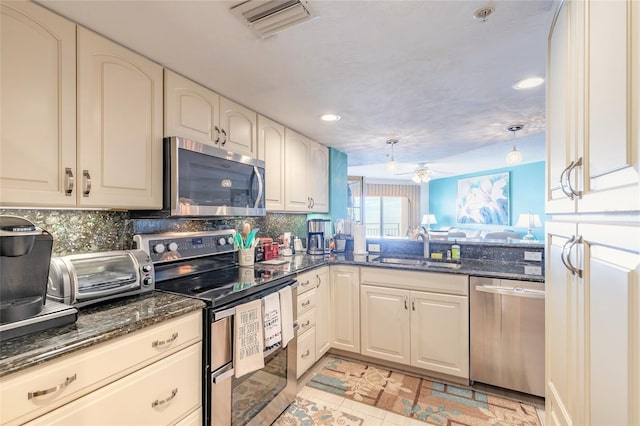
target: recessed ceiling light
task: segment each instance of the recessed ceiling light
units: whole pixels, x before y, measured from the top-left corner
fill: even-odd
[[[527,78],[519,81],[515,83],[512,87],[517,90],[524,90],[536,87],[540,85],[544,82],[544,78],[540,77],[530,77],[532,78]]]
[[[330,114],[325,114],[321,116],[321,119],[324,121],[337,121],[341,119],[340,115],[334,114],[328,113]]]

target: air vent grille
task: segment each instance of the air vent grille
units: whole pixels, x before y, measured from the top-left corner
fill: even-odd
[[[231,8],[231,11],[238,16],[261,38],[265,38],[285,29],[314,18],[316,15],[313,13],[306,0],[249,0]]]

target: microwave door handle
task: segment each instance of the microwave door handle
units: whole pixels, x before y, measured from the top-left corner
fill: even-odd
[[[256,200],[254,204],[254,208],[258,208],[263,194],[263,184],[262,177],[259,172],[259,170],[255,165],[253,168],[258,181],[258,194],[256,198]]]

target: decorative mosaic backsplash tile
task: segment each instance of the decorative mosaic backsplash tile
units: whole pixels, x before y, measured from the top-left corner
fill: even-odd
[[[258,237],[267,237],[276,238],[286,232],[292,232],[293,235],[306,239],[306,214],[270,214],[260,217],[195,220],[175,219],[131,219],[128,212],[114,211],[52,210],[0,209],[0,215],[13,215],[23,217],[51,233],[54,240],[52,256],[63,256],[69,254],[132,249],[133,234],[139,233],[184,232],[233,228],[240,231],[246,221],[253,229],[259,228]]]

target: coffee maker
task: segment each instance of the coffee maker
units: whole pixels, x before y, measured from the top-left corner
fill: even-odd
[[[329,219],[309,219],[307,222],[307,254],[312,255],[322,255],[330,253],[331,223]]]
[[[2,215],[0,219],[0,272],[0,323],[11,323],[36,316],[43,310],[46,299],[46,292],[53,241],[51,234],[37,227],[26,219],[16,216]]]

